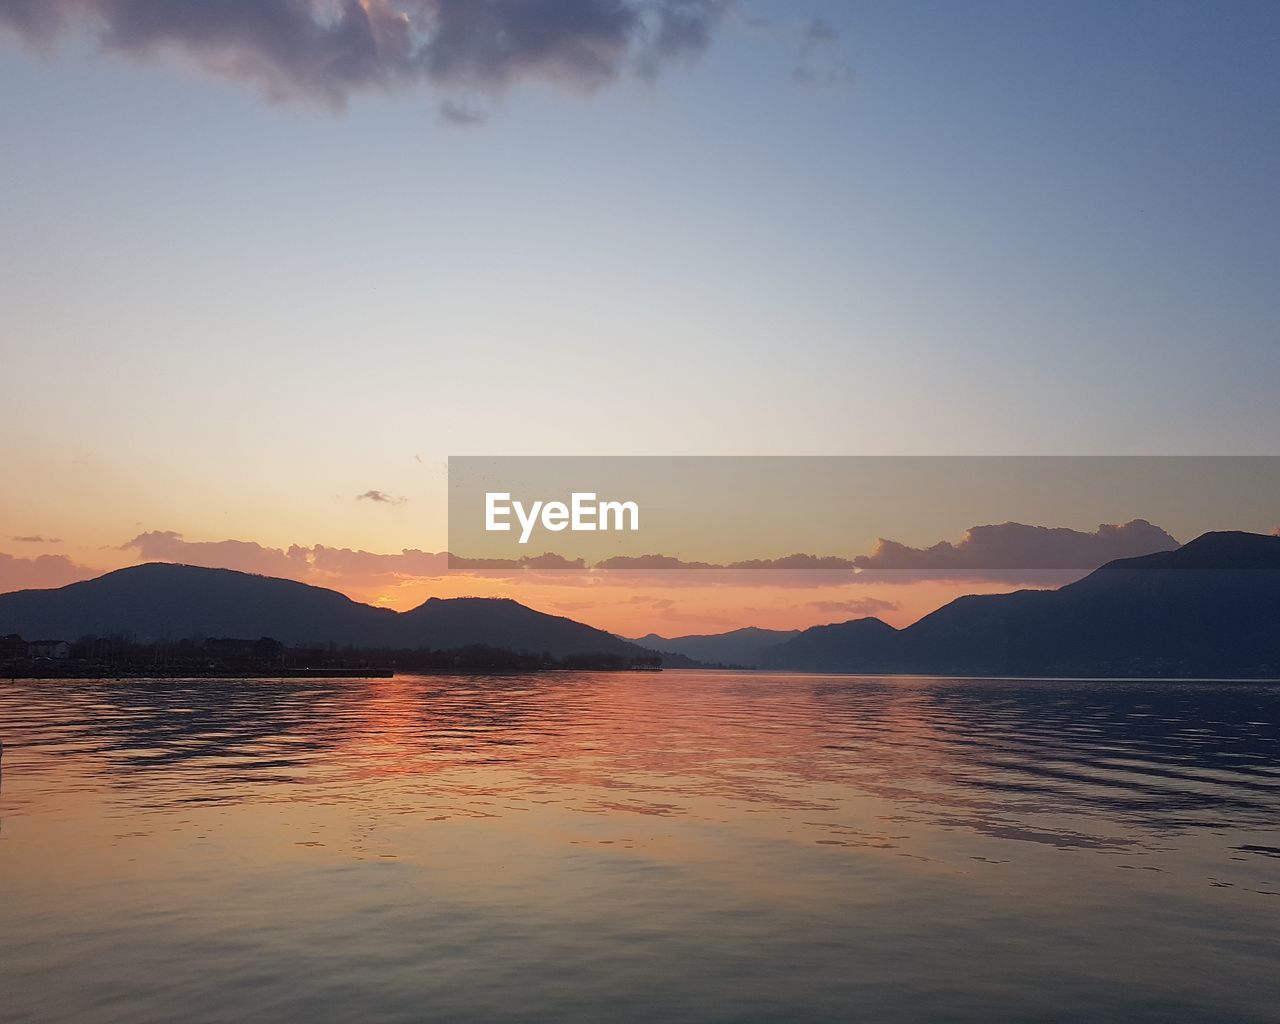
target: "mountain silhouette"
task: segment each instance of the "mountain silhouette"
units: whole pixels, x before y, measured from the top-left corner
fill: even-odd
[[[655,653],[609,633],[566,618],[541,613],[510,599],[465,598],[443,599],[433,597],[418,607],[399,616],[397,626],[405,640],[402,645],[445,649],[463,646],[482,645],[520,651],[548,652],[557,657],[573,654],[617,654],[627,656],[651,655]]]
[[[785,641],[799,635],[799,630],[782,631],[751,627],[747,627],[719,634],[691,635],[668,638],[652,633],[634,640],[639,645],[659,652],[681,655],[702,663],[750,667],[757,666],[765,652]]]
[[[764,667],[824,672],[1117,677],[1280,677],[1280,538],[1226,531],[1206,534],[1178,549],[1110,562],[1079,581],[1055,590],[961,597],[900,631],[872,618],[813,628],[764,652],[760,662]]]
[[[324,588],[234,571],[163,563],[144,564],[53,590],[32,590],[0,595],[0,634],[73,640],[85,635],[125,634],[142,641],[203,636],[273,637],[287,644],[442,650],[478,645],[564,656],[596,654],[635,658],[666,650],[668,666],[692,665],[694,660],[804,671],[965,675],[1204,677],[1280,677],[1280,538],[1243,533],[1209,533],[1175,550],[1109,562],[1083,579],[1059,589],[961,597],[900,631],[874,617],[815,627],[796,634],[750,628],[719,635],[664,638],[651,634],[634,643],[576,621],[538,612],[509,599],[433,598],[405,613],[371,607]]]
[[[297,582],[227,570],[166,563],[151,563],[115,571],[98,578],[50,590],[30,590],[0,595],[0,634],[75,639],[85,635],[126,634],[141,641],[227,636],[252,638],[270,636],[290,646],[319,645],[440,650],[479,645],[518,651],[546,652],[555,657],[601,653],[636,658],[654,653],[604,631],[566,618],[541,613],[508,599],[463,598],[443,600],[434,597],[411,611],[399,613],[358,603],[337,592]]]

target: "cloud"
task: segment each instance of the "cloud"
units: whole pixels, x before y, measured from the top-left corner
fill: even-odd
[[[808,57],[820,52],[839,41],[839,34],[824,18],[816,17],[809,21],[805,27],[800,44],[799,51],[801,57]]]
[[[735,569],[752,569],[816,571],[824,572],[853,570],[854,561],[834,556],[818,556],[807,554],[792,554],[781,558],[761,560],[757,559],[730,563],[726,568]]]
[[[595,568],[608,571],[638,572],[680,570],[704,570],[722,567],[703,562],[687,562],[676,557],[657,554],[650,554],[638,556],[614,556],[603,560],[596,564]]]
[[[354,93],[425,86],[449,92],[478,92],[490,96],[527,82],[540,81],[580,92],[593,92],[629,72],[652,78],[671,63],[694,59],[706,49],[731,0],[0,0],[0,22],[35,46],[48,47],[69,33],[88,33],[108,52],[138,58],[175,53],[211,73],[258,86],[271,100],[306,99],[341,108]]]
[[[872,554],[854,558],[861,579],[888,573],[914,573],[923,578],[947,580],[1007,578],[1020,581],[1038,573],[1088,572],[1113,559],[1137,556],[1177,548],[1179,543],[1164,530],[1140,519],[1121,525],[1101,525],[1093,532],[1009,523],[972,527],[958,543],[943,541],[927,548],[917,548],[881,538]]]
[[[407,502],[408,498],[393,496],[380,490],[375,489],[371,489],[357,496],[356,500],[366,500],[380,504],[401,505]]]
[[[582,558],[570,560],[556,553],[545,552],[535,556],[524,556],[518,559],[488,558],[471,558],[455,555],[443,555],[447,560],[449,570],[488,575],[509,573],[518,575],[530,570],[554,573],[562,573],[568,571],[580,572],[589,568]]]
[[[485,123],[488,119],[487,111],[473,104],[459,100],[447,99],[440,104],[439,113],[441,120],[447,124],[457,127],[472,127]],[[414,457],[420,462],[420,458]]]
[[[685,0],[657,6],[651,44],[641,54],[638,71],[647,78],[655,77],[667,62],[690,61],[696,59],[710,46],[712,33],[729,4],[723,0]]]
[[[861,597],[841,601],[827,600],[810,602],[807,606],[823,614],[855,616],[877,615],[897,611],[901,606],[896,602],[870,597]]]
[[[795,84],[811,87],[828,87],[846,84],[852,80],[852,70],[840,51],[840,34],[830,23],[818,16],[806,23],[802,33],[792,77]]]
[[[595,564],[596,569],[622,571],[673,570],[726,570],[850,571],[854,569],[854,562],[843,558],[798,553],[774,559],[755,559],[719,564],[696,561],[687,561],[671,556],[652,554],[637,556],[614,556]]]
[[[403,577],[430,578],[444,576],[448,572],[447,555],[413,549],[405,549],[398,553],[376,553],[346,548],[334,548],[316,545],[309,548],[295,547],[291,550],[302,552],[310,575],[319,579],[342,581],[349,580],[364,584],[393,581]]]
[[[41,555],[34,558],[27,558],[0,553],[0,594],[23,589],[42,589],[58,587],[98,575],[96,571],[74,563],[66,555]]]
[[[532,574],[545,573],[562,573],[568,570],[581,571],[587,568],[582,560],[570,561],[559,555],[549,553],[512,559],[480,559],[452,556],[446,552],[429,552],[416,549],[404,549],[397,553],[375,553],[359,550],[331,548],[317,545],[310,548],[290,549],[304,552],[312,575],[339,580],[355,580],[362,584],[383,583],[406,579],[436,579],[451,575],[468,575],[502,579],[526,578]]]
[[[408,580],[429,580],[466,575],[491,579],[530,579],[542,574],[563,576],[566,570],[574,570],[585,579],[585,564],[548,553],[516,559],[470,559],[450,557],[448,553],[406,549],[393,553],[378,553],[355,549],[291,544],[287,549],[264,546],[256,542],[230,539],[217,541],[188,541],[177,531],[151,531],[139,535],[120,546],[120,550],[136,551],[142,561],[159,561],[234,570],[338,588],[388,586]]]
[[[20,543],[41,544],[58,544],[63,543],[62,539],[57,537],[51,537],[47,538],[40,535],[28,535],[24,536],[12,536],[12,541]]]
[[[602,583],[627,585],[648,584],[665,586],[824,587],[838,586],[857,581],[853,561],[841,557],[794,554],[774,559],[755,559],[722,564],[683,560],[672,556],[651,554],[640,556],[616,556],[603,560],[592,567],[592,575]]]
[[[833,587],[859,581],[849,560],[803,554],[723,565],[686,561],[665,555],[619,556],[592,565],[551,552],[517,558],[476,558],[412,549],[383,553],[321,545],[276,548],[245,540],[189,541],[178,531],[148,531],[120,545],[119,551],[136,551],[141,561],[162,561],[275,576],[338,589],[388,587],[408,582],[467,577],[496,581],[592,586],[633,586],[648,583],[661,586],[772,587]]]
[[[137,552],[141,559],[228,568],[346,590],[383,589],[420,582],[471,577],[484,580],[594,587],[837,588],[884,582],[907,584],[925,581],[1008,583],[1035,585],[1067,583],[1110,559],[1170,549],[1178,544],[1168,533],[1140,519],[1120,526],[1102,526],[1092,533],[1009,523],[971,528],[958,543],[942,542],[927,548],[914,548],[889,540],[881,540],[872,554],[851,558],[797,553],[783,557],[714,564],[659,554],[611,557],[593,565],[550,552],[516,558],[473,558],[415,549],[384,553],[318,545],[275,548],[244,540],[189,541],[176,531],[142,532],[120,548]],[[873,614],[895,610],[878,604],[857,605],[858,598],[825,609],[832,613]]]
[[[639,607],[655,614],[664,614],[677,610],[679,606],[675,599],[652,595],[637,594],[613,604],[613,607]],[[599,611],[601,604],[597,599],[574,601],[552,601],[552,606],[567,614],[579,614],[584,612]]]
[[[185,540],[180,533],[173,531],[151,531],[139,535],[122,545],[120,550],[136,550],[143,561],[164,561],[214,568],[227,568],[249,573],[299,579],[308,571],[307,550],[293,546],[288,551],[263,546],[255,542],[232,540],[194,542]]]
[[[291,579],[321,585],[332,583],[359,585],[390,582],[406,577],[431,578],[446,575],[447,555],[407,549],[395,554],[381,554],[357,550],[292,544],[287,549],[264,546],[256,542],[230,539],[217,541],[188,541],[177,531],[152,531],[138,536],[120,546],[122,550],[135,550],[143,561],[160,561],[234,570]]]

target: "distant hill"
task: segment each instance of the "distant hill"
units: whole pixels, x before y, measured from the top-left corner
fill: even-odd
[[[1280,677],[1280,538],[1241,533],[1209,533],[1176,550],[1110,562],[1077,582],[1056,590],[961,597],[901,631],[871,617],[791,634],[748,628],[720,635],[662,638],[652,634],[634,643],[570,619],[541,613],[508,599],[433,599],[404,614],[361,604],[331,590],[233,571],[160,563],[137,566],[53,590],[33,590],[0,595],[0,635],[15,633],[30,639],[75,639],[88,634],[127,634],[139,640],[271,636],[291,646],[332,644],[365,648],[450,649],[475,645],[563,656],[595,654],[635,658],[667,650],[666,664],[677,667],[702,662],[830,672],[1119,677]]]
[[[813,628],[764,652],[760,662],[765,667],[825,672],[1123,677],[1280,677],[1280,538],[1243,533],[1208,533],[1176,550],[1110,562],[1079,581],[1056,590],[961,597],[901,631],[873,618]]]
[[[397,617],[396,627],[403,646],[422,646],[436,649],[480,645],[519,651],[548,652],[557,657],[572,654],[616,654],[626,656],[639,656],[655,653],[609,633],[566,618],[541,613],[509,599],[462,598],[450,599],[430,598],[424,604]]]
[[[722,634],[692,635],[668,638],[652,633],[633,641],[642,646],[656,651],[683,655],[700,663],[752,667],[758,665],[764,652],[800,634],[800,630],[782,631],[747,627]]]
[[[507,599],[431,599],[411,611],[399,613],[358,603],[337,592],[296,582],[233,571],[163,563],[151,563],[112,572],[98,578],[50,590],[30,590],[0,595],[0,635],[15,633],[25,637],[75,639],[85,635],[128,634],[140,640],[204,637],[272,637],[290,646],[311,645],[445,649],[481,645],[516,651],[548,652],[556,658],[578,654],[612,654],[635,658],[654,653],[609,633],[566,618],[544,614]]]

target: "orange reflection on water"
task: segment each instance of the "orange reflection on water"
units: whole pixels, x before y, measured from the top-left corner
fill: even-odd
[[[131,1019],[170,1019],[205,999],[229,1020],[255,1017],[267,997],[283,1016],[412,1017],[406,1006],[452,1006],[456,1019],[490,1020],[514,1005],[551,1019],[596,1019],[619,998],[669,1017],[693,1000],[711,1017],[726,1006],[810,1007],[813,1019],[893,1018],[892,993],[911,993],[921,963],[955,1000],[981,999],[1010,962],[1029,972],[1028,994],[1083,972],[1110,993],[1159,993],[1187,978],[1227,979],[1241,1020],[1260,997],[1258,960],[1247,953],[1223,962],[1214,950],[1224,920],[1236,945],[1275,932],[1274,822],[1280,810],[1279,743],[1269,728],[1280,694],[1265,687],[879,679],[673,672],[351,680],[0,683],[0,714],[6,746],[0,801],[0,899],[9,925],[0,936],[0,975],[31,1019],[94,1019],[125,1006]],[[1129,950],[1147,947],[1150,907],[1175,908],[1180,938],[1161,958],[1121,958],[1089,941],[1103,918]],[[878,995],[862,989],[849,964],[865,967]],[[1034,1009],[1013,1001],[1011,1021]]]

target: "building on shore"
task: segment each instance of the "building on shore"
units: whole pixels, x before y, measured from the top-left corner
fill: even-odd
[[[38,640],[27,643],[27,657],[31,659],[45,658],[56,660],[68,659],[71,654],[71,644],[64,640]]]

